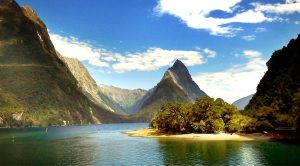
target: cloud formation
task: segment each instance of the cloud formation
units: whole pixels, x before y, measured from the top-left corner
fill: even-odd
[[[75,58],[81,61],[87,61],[89,64],[102,67],[107,67],[110,65],[109,64],[105,62],[100,60],[101,54],[104,50],[94,48],[87,42],[82,42],[77,39],[78,38],[72,37],[64,37],[60,35],[56,34],[51,34],[50,32],[50,37],[57,51],[64,56],[71,58]]]
[[[255,30],[256,33],[264,32],[268,30],[267,29],[263,27],[257,27]]]
[[[283,14],[300,13],[300,0],[286,0],[286,2],[282,4],[282,3],[269,4],[265,4],[255,3],[254,6],[255,6],[257,11],[260,11],[270,13]]]
[[[171,66],[177,58],[188,66],[192,66],[199,65],[205,63],[205,58],[200,51],[180,50],[168,50],[156,47],[152,47],[143,52],[136,52],[123,54],[111,51],[101,48],[96,48],[87,42],[83,42],[74,37],[66,37],[56,34],[50,34],[50,37],[57,51],[61,53],[64,56],[77,59],[81,61],[86,61],[87,63],[96,67],[102,67],[101,71],[107,71],[112,70],[118,73],[121,73],[133,71],[153,71],[165,66]],[[214,57],[217,53],[207,48],[202,51],[209,57]]]
[[[222,98],[228,102],[232,103],[236,100],[256,92],[256,87],[263,76],[267,69],[265,63],[267,61],[261,58],[261,53],[257,51],[251,50],[245,50],[243,53],[244,56],[248,58],[248,62],[244,64],[235,65],[223,71],[207,73],[201,73],[192,77],[197,83],[201,89],[205,91],[210,96],[216,98]]]
[[[207,55],[208,58],[215,58],[216,56],[216,52],[207,48],[206,48],[204,50],[203,48],[203,52]]]
[[[248,41],[252,41],[255,40],[256,36],[254,35],[248,35],[240,37],[244,40]]]
[[[188,66],[192,66],[202,64],[204,63],[204,58],[199,52],[195,51],[173,50],[165,50],[160,48],[152,47],[154,48],[149,48],[147,51],[140,53],[139,52],[135,53],[130,53],[123,56],[119,57],[116,59],[116,63],[112,64],[112,67],[116,72],[121,73],[129,71],[153,71],[165,66],[171,66],[177,58],[178,59],[179,59]]]
[[[245,56],[251,59],[252,58],[260,58],[261,57],[261,53],[259,51],[251,50],[244,50],[243,53]]]
[[[232,23],[252,23],[250,24],[260,23],[268,21],[270,22],[273,21],[280,20],[278,17],[266,15],[266,13],[287,14],[298,12],[300,12],[300,6],[299,0],[288,0],[284,3],[268,4],[252,3],[248,9],[236,10],[240,8],[239,2],[240,4],[243,0],[184,0],[186,1],[179,0],[160,0],[155,8],[155,12],[160,16],[166,14],[173,16],[179,19],[184,23],[190,28],[207,30],[213,35],[225,36],[230,37],[235,36],[236,33],[243,30],[241,27],[233,27]],[[223,18],[210,16],[213,11],[221,11],[231,15],[231,17]]]

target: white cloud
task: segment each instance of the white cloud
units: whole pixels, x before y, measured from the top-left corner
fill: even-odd
[[[261,57],[261,53],[257,51],[253,50],[244,50],[243,53],[246,57],[251,58],[257,58]]]
[[[257,27],[255,30],[256,33],[263,32],[265,32],[267,29],[263,27]]]
[[[72,58],[76,58],[81,61],[87,61],[91,64],[96,66],[107,67],[110,65],[100,60],[102,50],[93,48],[91,45],[86,42],[82,42],[77,39],[78,38],[72,37],[64,37],[60,35],[56,34],[50,34],[51,41],[52,41],[57,51],[64,56]]]
[[[190,28],[208,30],[212,35],[225,36],[230,37],[235,36],[237,32],[244,30],[242,27],[234,27],[232,23],[249,23],[253,24],[260,23],[268,21],[277,21],[282,22],[288,19],[277,16],[280,14],[285,14],[300,13],[300,0],[287,0],[281,3],[266,3],[264,4],[260,2],[250,3],[250,6],[246,9],[240,6],[241,0],[174,0],[160,0],[155,8],[155,12],[160,16],[167,14],[175,17],[179,19]],[[218,17],[214,17],[210,15],[214,11],[221,11],[226,13],[231,14],[231,17],[222,18]],[[257,29],[257,32],[261,32],[266,29]]]
[[[207,48],[206,48],[204,50],[203,48],[203,52],[207,55],[208,58],[215,58],[216,56],[216,52]]]
[[[300,21],[294,21],[294,24],[299,25],[300,25]]]
[[[240,37],[244,40],[248,41],[252,41],[255,40],[256,36],[254,35],[248,35]]]
[[[197,83],[201,89],[205,91],[209,96],[216,98],[222,98],[226,101],[231,103],[236,100],[256,92],[256,88],[260,80],[263,76],[267,68],[265,64],[266,60],[262,59],[261,56],[256,56],[262,54],[257,51],[251,51],[247,50],[249,51],[244,51],[244,55],[250,59],[247,63],[239,65],[235,65],[223,71],[207,73],[202,73],[193,77],[193,78]]]
[[[154,48],[149,48],[146,52],[138,53],[130,53],[124,56],[120,57],[119,58],[116,63],[113,64],[112,67],[116,72],[121,73],[129,71],[151,71],[156,70],[164,66],[169,66],[173,64],[176,59],[178,59],[182,60],[184,64],[188,66],[192,66],[202,64],[205,62],[202,55],[199,52],[195,51],[172,50],[165,50],[160,48],[152,47]]]
[[[270,13],[283,14],[300,13],[300,0],[286,0],[286,2],[284,3],[269,4],[265,4],[255,3],[254,6],[255,6],[257,11],[260,11]]]
[[[212,11],[218,10],[232,14],[242,0],[189,0],[160,0],[156,6],[155,10],[159,15],[168,14],[174,16],[178,18],[182,21],[189,27],[196,29],[202,29],[207,30],[213,35],[234,36],[236,32],[243,30],[239,27],[233,27],[227,24],[236,23],[260,23],[266,21],[272,21],[272,19],[267,17],[260,11],[250,9],[236,14],[231,17],[227,18],[216,18],[209,15]]]
[[[166,50],[161,48],[155,47],[150,48],[143,52],[139,52],[129,53],[123,54],[111,51],[101,48],[96,48],[87,42],[83,42],[74,37],[64,37],[60,35],[56,34],[50,34],[50,37],[57,51],[64,56],[68,57],[75,58],[81,61],[87,61],[87,63],[96,67],[99,67],[98,71],[105,71],[105,73],[109,73],[109,70],[113,70],[118,73],[133,71],[150,71],[157,70],[162,67],[172,65],[176,59],[182,60],[185,65],[190,66],[199,65],[205,63],[205,59],[201,53],[197,51],[179,50]],[[209,57],[215,56],[215,52],[208,49],[204,49],[208,52],[207,55]]]

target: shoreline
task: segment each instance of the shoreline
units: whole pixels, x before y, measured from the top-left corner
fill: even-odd
[[[253,133],[249,134],[241,133],[231,133],[233,134],[228,133],[208,134],[193,133],[187,134],[170,134],[162,133],[155,129],[148,128],[144,128],[142,129],[127,131],[122,132],[122,133],[132,137],[156,138],[161,138],[182,139],[192,140],[203,141],[270,141],[275,139],[274,136],[269,135],[260,133]]]

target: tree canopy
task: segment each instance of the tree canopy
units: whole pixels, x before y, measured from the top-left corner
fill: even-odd
[[[205,97],[196,99],[195,103],[176,103],[178,102],[164,104],[161,109],[154,117],[151,121],[150,126],[156,128],[163,132],[196,133],[204,133],[229,132],[234,132],[243,130],[247,129],[248,130],[252,129],[251,125],[255,125],[255,119],[243,115],[238,111],[236,107],[232,105],[227,103],[223,100],[219,98],[215,100],[215,99],[208,97]]]

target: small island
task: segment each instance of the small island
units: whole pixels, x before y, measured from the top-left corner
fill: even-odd
[[[276,115],[273,116],[261,114],[257,114],[257,111],[238,111],[236,107],[219,98],[215,99],[208,97],[204,97],[196,99],[195,103],[181,103],[175,102],[171,103],[167,103],[162,106],[161,110],[157,112],[150,122],[150,128],[136,130],[123,132],[129,136],[138,137],[161,138],[175,138],[196,140],[205,141],[262,141],[271,140],[292,139],[296,138],[297,119],[294,119],[293,126],[288,126],[288,123],[281,127],[279,123],[275,124],[274,122],[277,121]],[[292,117],[287,117],[293,121]],[[265,111],[266,107],[261,111]]]
[[[138,130],[123,132],[126,134],[133,137],[139,137],[154,138],[158,138],[185,139],[189,140],[206,141],[265,141],[272,140],[275,138],[272,136],[267,134],[257,133],[245,134],[247,133],[238,133],[240,134],[234,133],[219,133],[203,134],[199,133],[181,134],[175,134],[161,133],[159,130],[151,128],[146,128]]]

